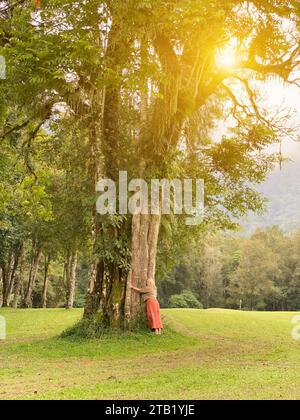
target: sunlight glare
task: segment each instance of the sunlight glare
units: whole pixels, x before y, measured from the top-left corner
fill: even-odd
[[[230,69],[235,67],[237,63],[237,56],[236,49],[233,45],[229,45],[219,49],[216,53],[215,59],[216,61],[217,66],[220,68]]]

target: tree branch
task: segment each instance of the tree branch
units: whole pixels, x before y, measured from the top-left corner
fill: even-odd
[[[245,87],[253,109],[255,114],[259,120],[266,124],[266,125],[270,127],[271,125],[270,123],[261,113],[256,102],[256,96],[252,89],[251,88],[249,83],[248,80],[242,78],[236,75],[234,77],[242,83]]]
[[[180,68],[178,59],[173,47],[169,39],[163,34],[157,31],[153,40],[153,44],[159,57],[161,63],[170,74],[178,73],[180,72]]]
[[[3,140],[8,136],[13,133],[13,132],[22,130],[24,128],[29,125],[30,121],[30,119],[29,119],[24,122],[13,127],[8,130],[0,135],[0,140]]]
[[[264,74],[275,74],[281,77],[285,80],[289,80],[288,79],[290,75],[300,63],[300,59],[298,60],[297,58],[300,54],[300,47],[296,47],[293,51],[288,59],[287,59],[281,63],[271,64],[261,64],[254,60],[250,60],[242,62],[238,65],[239,69],[247,69]]]

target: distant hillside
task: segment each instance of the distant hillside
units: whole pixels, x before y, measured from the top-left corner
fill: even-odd
[[[280,225],[286,231],[294,230],[300,227],[300,144],[296,143],[288,145],[286,149],[285,154],[289,156],[293,161],[285,164],[281,171],[279,168],[272,174],[271,174],[266,182],[257,189],[269,199],[268,212],[263,216],[250,215],[244,225],[248,231],[252,231],[258,228],[263,228],[274,225]]]

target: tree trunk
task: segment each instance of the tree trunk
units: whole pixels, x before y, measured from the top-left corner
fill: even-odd
[[[98,322],[101,322],[105,327],[116,328],[122,328],[138,321],[142,315],[143,306],[141,296],[131,289],[131,285],[138,287],[145,287],[149,278],[155,279],[157,248],[161,216],[143,215],[135,215],[132,220],[132,246],[131,269],[128,275],[113,265],[106,265],[102,262],[91,269],[89,288],[85,312],[85,317],[89,317],[96,316]]]
[[[72,252],[68,257],[66,270],[67,292],[66,310],[67,309],[72,309],[74,305],[75,292],[76,284],[76,280],[77,258],[77,252]]]
[[[3,270],[0,266],[0,286],[2,283],[2,290],[4,286],[3,281]],[[3,294],[0,294],[0,308],[2,308],[3,300]]]
[[[102,295],[104,266],[103,262],[99,263],[93,263],[91,267],[89,275],[88,288],[87,298],[85,307],[84,316],[85,318],[89,318],[101,310],[101,303],[103,302]]]
[[[147,285],[147,281],[150,277],[155,280],[156,266],[157,249],[160,226],[161,217],[157,215],[137,215],[133,216],[132,225],[132,248],[131,271],[128,277],[126,292],[126,297],[125,318],[127,322],[133,321],[139,317],[142,307],[142,302],[141,295],[131,290],[131,285],[139,288],[143,288]]]
[[[20,254],[20,261],[19,274],[16,281],[14,291],[14,296],[13,305],[12,305],[15,310],[18,306],[18,303],[21,293],[22,288],[24,284],[24,279],[25,259],[25,248],[23,243]]]
[[[120,142],[122,139],[120,128],[120,111],[121,107],[120,94],[122,74],[122,69],[129,56],[129,45],[130,41],[128,39],[120,40],[119,34],[120,30],[119,26],[114,21],[108,33],[106,55],[107,64],[113,69],[119,77],[119,83],[116,78],[111,85],[107,86],[102,95],[101,112],[98,113],[98,119],[101,120],[101,133],[101,150],[104,157],[104,164],[101,172],[102,176],[112,179],[116,181],[120,170],[120,152],[121,146]],[[98,321],[107,326],[116,326],[124,315],[125,299],[125,292],[127,279],[127,275],[114,263],[100,258],[96,258],[91,267],[89,278],[89,283],[87,299],[85,310],[85,317],[92,317],[97,314]],[[103,234],[101,225],[96,214],[93,214],[93,231],[94,243],[96,246],[97,240]],[[94,188],[95,182],[99,182],[99,162],[95,161],[93,165],[95,169],[91,176],[91,180]],[[111,235],[112,241],[117,240],[122,226],[118,229],[113,226],[109,230],[108,235]],[[92,139],[91,144],[92,154],[97,160],[97,146]],[[94,135],[94,140],[98,137]],[[94,178],[96,173],[97,179]],[[95,245],[95,252],[97,248]]]
[[[48,256],[45,256],[44,267],[44,280],[43,287],[42,304],[42,308],[46,309],[47,307],[47,297],[48,287],[49,275],[49,271],[51,260],[52,259]]]
[[[13,259],[13,263],[12,268],[9,275],[7,287],[3,298],[3,306],[7,308],[10,304],[11,297],[12,291],[13,293],[15,279],[19,264],[20,260],[20,257],[22,253],[23,248],[23,244],[19,244],[15,251],[14,250]]]
[[[105,100],[105,90],[103,90],[100,103],[100,124],[98,122],[98,126],[94,126],[90,133],[89,141],[90,157],[89,165],[88,169],[91,188],[91,194],[94,194],[98,182],[100,178],[100,172],[99,163],[101,155],[99,149],[102,129],[103,111]],[[101,276],[99,279],[99,273],[103,272],[99,266],[99,262],[96,257],[91,264],[88,280],[88,287],[87,296],[84,314],[84,318],[89,318],[97,311],[100,306],[102,287]],[[92,236],[94,247],[95,247],[100,224],[98,223],[96,207],[93,205],[92,212]],[[96,117],[94,121],[97,121]]]
[[[37,241],[34,241],[33,246],[33,256],[30,271],[27,288],[24,300],[23,305],[24,308],[28,308],[32,307],[32,295],[34,288],[37,276],[38,270],[41,254],[41,249]]]
[[[158,237],[160,224],[160,216],[150,216],[138,215],[132,217],[131,238],[132,257],[130,272],[121,269],[115,264],[109,261],[99,261],[92,265],[89,281],[89,287],[85,312],[85,317],[96,316],[97,321],[110,328],[119,328],[138,319],[142,308],[141,296],[131,290],[131,284],[139,286],[145,286],[149,277],[155,278],[156,258]],[[116,181],[120,169],[120,151],[122,147],[122,136],[120,124],[120,111],[121,107],[120,94],[120,87],[116,82],[113,87],[109,87],[106,92],[103,116],[103,132],[102,147],[105,160],[105,176]],[[121,69],[126,55],[120,42],[116,42],[114,37],[118,38],[118,27],[113,27],[109,34],[107,53],[107,58],[112,68]],[[148,133],[147,120],[148,103],[147,80],[145,80],[146,90],[141,93],[141,124],[143,128],[141,137]],[[127,228],[126,223],[117,229],[112,227],[110,233],[113,239],[118,240],[121,230]],[[147,54],[147,47],[144,43],[141,47],[142,62]],[[106,233],[101,232],[101,229],[96,229],[96,237]],[[140,164],[143,173],[145,164],[142,158]],[[143,148],[140,143],[139,148],[140,153]]]
[[[9,291],[11,287],[11,282],[13,273],[14,261],[14,255],[12,251],[8,254],[8,258],[7,262],[2,268],[2,280],[3,282],[2,307],[7,307],[8,303]]]

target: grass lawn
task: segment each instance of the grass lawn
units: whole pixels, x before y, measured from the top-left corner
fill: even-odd
[[[81,342],[58,338],[60,333],[81,318],[82,310],[21,310],[1,309],[0,315],[7,319],[7,341],[0,341],[0,399],[178,399],[300,399],[300,342],[292,341],[291,334],[293,313],[255,313],[218,310],[167,310],[163,312],[165,321],[171,326],[162,337],[146,334],[119,336]]]

